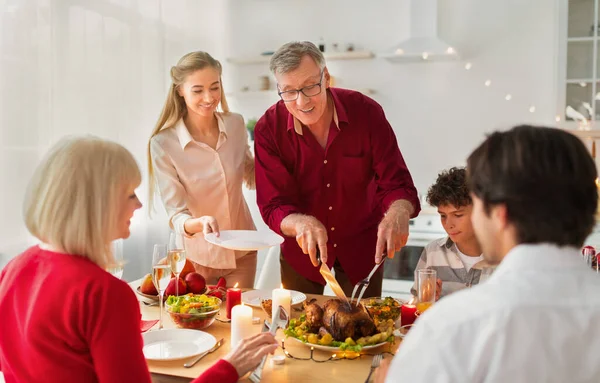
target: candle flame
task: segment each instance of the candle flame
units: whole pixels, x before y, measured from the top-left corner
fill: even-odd
[[[283,288],[284,290],[283,284],[280,285],[282,290]]]
[[[237,288],[239,284],[239,282],[236,282],[235,286],[234,284],[234,288]]]
[[[600,179],[598,178],[596,178],[595,183],[598,188],[600,188]]]
[[[410,305],[414,305],[416,300],[416,297],[413,296],[408,302],[407,304]]]

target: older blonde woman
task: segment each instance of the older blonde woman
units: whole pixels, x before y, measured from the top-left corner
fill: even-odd
[[[220,229],[235,230],[254,230],[255,226],[242,192],[243,182],[254,188],[254,160],[249,148],[247,131],[241,115],[230,112],[223,89],[221,64],[206,52],[191,52],[182,57],[170,72],[172,82],[161,114],[149,141],[148,147],[151,202],[155,178],[172,227],[176,232],[187,234],[186,245],[188,259],[194,263],[196,271],[203,275],[209,284],[216,284],[219,277],[224,276],[230,286],[238,282],[240,287],[253,287],[256,270],[256,252],[235,251],[212,245],[204,239],[203,233],[216,232]]]
[[[142,206],[135,193],[141,177],[138,166],[130,153],[118,144],[91,137],[64,139],[52,149],[38,168],[29,186],[24,206],[25,220],[28,230],[42,242],[13,259],[0,274],[0,368],[7,382],[151,382],[142,350],[139,303],[129,285],[105,271],[114,261],[109,245],[112,240],[129,237],[130,220],[134,212]],[[263,355],[276,349],[273,337],[261,335],[247,341],[195,381],[213,381],[215,376],[222,382],[233,382],[257,365]]]

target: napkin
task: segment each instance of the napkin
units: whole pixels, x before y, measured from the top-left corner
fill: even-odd
[[[141,332],[146,332],[158,322],[158,320],[141,320]]]

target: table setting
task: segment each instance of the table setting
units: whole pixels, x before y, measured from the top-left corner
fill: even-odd
[[[269,355],[257,370],[244,377],[239,381],[318,381],[332,380],[356,381],[368,378],[373,364],[384,356],[391,357],[417,316],[416,304],[391,298],[363,298],[362,293],[368,285],[368,278],[358,283],[352,297],[348,300],[330,270],[326,279],[337,297],[307,294],[287,289],[283,286],[272,290],[239,289],[236,285],[225,289],[226,281],[218,281],[223,286],[205,286],[202,291],[191,292],[186,285],[182,291],[168,291],[173,279],[164,277],[160,282],[153,271],[152,279],[156,288],[153,292],[148,286],[147,277],[131,282],[130,286],[137,295],[142,315],[141,331],[144,342],[144,353],[151,373],[155,376],[167,376],[183,382],[195,378],[224,356],[244,338],[266,331],[274,333],[280,345],[274,355]],[[173,253],[167,250],[166,263],[153,258],[153,268],[167,264],[179,267],[178,274],[171,270],[171,276],[185,278],[194,271],[184,272],[185,262],[175,263],[168,259]],[[185,255],[184,249],[176,249],[180,262]],[[235,233],[229,233],[226,247],[235,239]],[[383,261],[376,265],[370,275],[374,274]],[[244,241],[251,237],[243,233]],[[169,293],[167,298],[163,299],[165,292]],[[245,246],[253,246],[249,241]],[[272,239],[266,241],[278,242]]]

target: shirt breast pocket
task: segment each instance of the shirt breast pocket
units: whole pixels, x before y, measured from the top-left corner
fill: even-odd
[[[369,156],[362,156],[343,156],[341,157],[339,173],[343,183],[350,186],[365,185],[372,179],[372,171]]]

